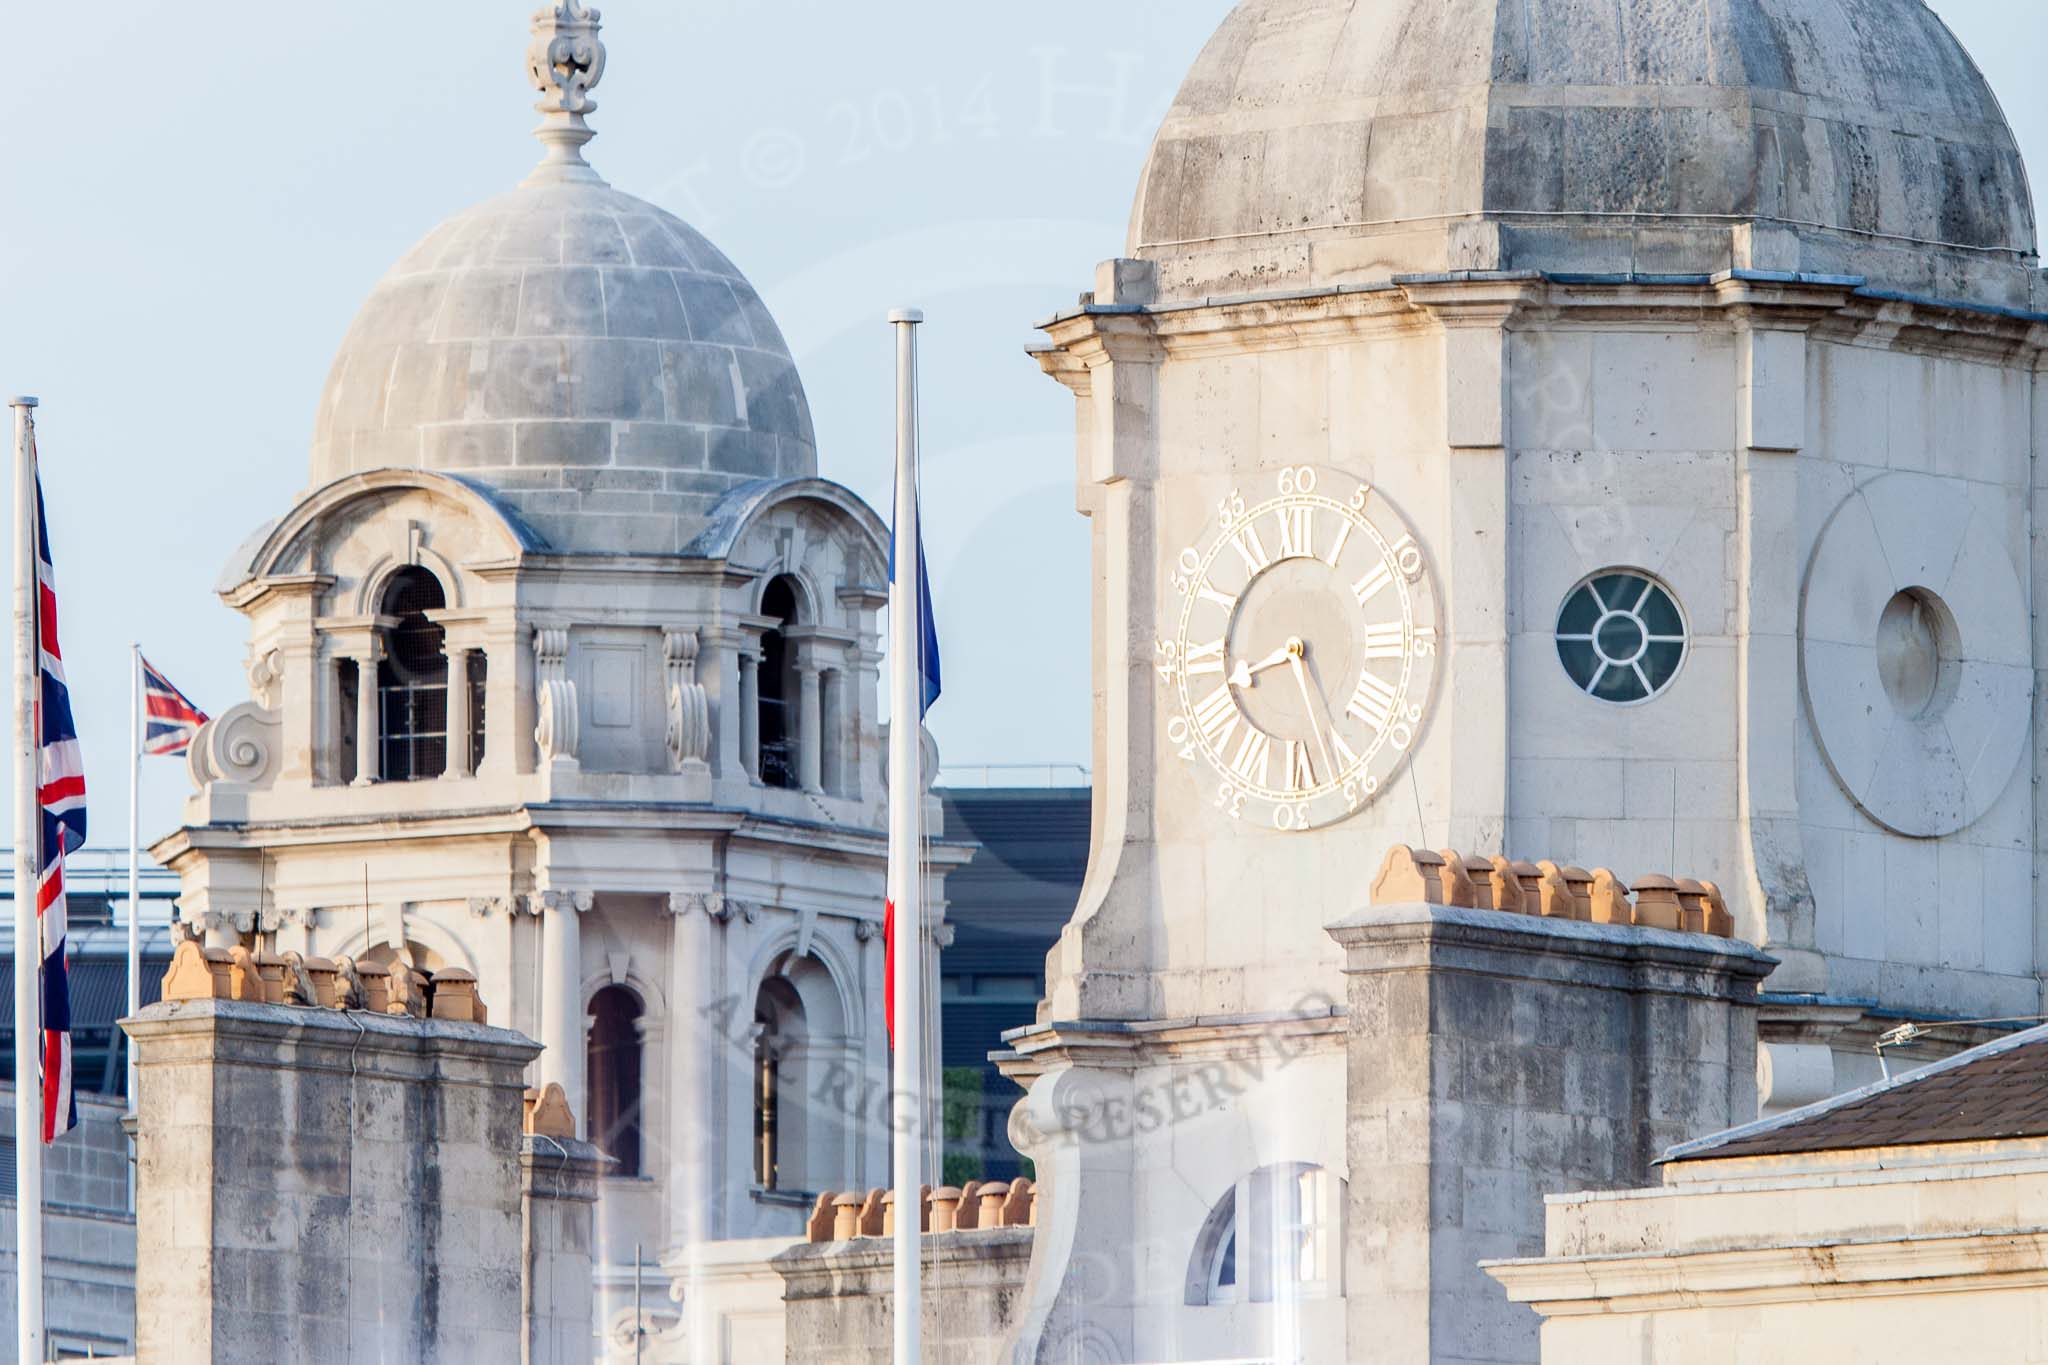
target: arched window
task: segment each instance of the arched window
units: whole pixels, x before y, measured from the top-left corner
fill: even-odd
[[[1213,1208],[1201,1227],[1187,1273],[1185,1303],[1196,1306],[1246,1302],[1269,1302],[1331,1297],[1341,1292],[1338,1264],[1344,1184],[1321,1166],[1304,1163],[1285,1163],[1259,1168],[1235,1184]]]
[[[795,582],[786,574],[769,582],[762,599],[761,614],[777,623],[763,633],[758,692],[759,777],[765,785],[796,790],[801,784],[799,745],[797,660],[795,648],[785,632],[798,621],[798,596]]]
[[[396,620],[385,633],[383,657],[378,666],[381,777],[388,782],[440,777],[447,768],[448,663],[444,647],[444,631],[425,614],[445,607],[445,597],[438,579],[417,565],[398,572],[385,590],[381,613]]]
[[[783,1051],[803,1033],[803,1009],[800,997],[789,981],[776,976],[764,982],[757,994],[755,1017],[754,1076],[754,1180],[763,1190],[785,1189],[788,1128],[793,1114],[786,1114],[781,1073]]]
[[[588,1128],[591,1142],[617,1163],[608,1173],[615,1176],[639,1176],[642,1172],[642,1005],[635,991],[614,984],[596,991],[588,1007],[589,1020],[586,1073]]]

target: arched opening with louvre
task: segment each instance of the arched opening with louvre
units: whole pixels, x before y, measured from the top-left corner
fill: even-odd
[[[409,781],[442,776],[448,765],[448,662],[443,629],[427,615],[445,608],[446,598],[438,578],[416,565],[397,572],[384,590],[380,613],[394,622],[384,630],[382,657],[378,663],[380,772],[384,781]]]
[[[643,1002],[629,986],[609,985],[595,992],[589,1004],[586,1080],[589,1140],[617,1163],[608,1174],[631,1177],[642,1175],[643,1125]]]
[[[762,596],[761,615],[775,623],[762,633],[758,691],[759,778],[765,785],[796,790],[801,784],[801,769],[797,649],[788,632],[799,623],[799,593],[795,579],[783,574],[769,583]]]

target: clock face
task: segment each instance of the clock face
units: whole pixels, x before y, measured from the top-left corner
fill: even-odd
[[[1327,826],[1371,803],[1404,761],[1423,724],[1438,648],[1435,600],[1421,548],[1401,518],[1373,489],[1336,470],[1298,465],[1281,470],[1262,490],[1234,490],[1219,505],[1212,539],[1181,551],[1168,573],[1179,604],[1174,635],[1157,641],[1157,669],[1171,696],[1165,738],[1214,791],[1213,805],[1233,819],[1295,832]]]

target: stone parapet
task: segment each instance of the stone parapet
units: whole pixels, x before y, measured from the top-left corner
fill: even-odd
[[[1537,1316],[1505,1299],[1477,1266],[1482,1259],[1534,1255],[1542,1250],[1546,1195],[1641,1184],[1667,1145],[1755,1117],[1756,987],[1775,961],[1746,943],[1695,933],[1418,902],[1375,906],[1329,926],[1345,953],[1348,985],[1348,1190],[1345,1286],[1351,1355],[1417,1361],[1537,1362]]]
[[[783,1277],[787,1335],[785,1360],[791,1365],[889,1365],[892,1347],[893,1242],[886,1237],[797,1245],[770,1260]],[[1004,1340],[1023,1302],[1022,1290],[1032,1251],[1033,1228],[1007,1227],[931,1233],[923,1238],[923,1339],[926,1358],[954,1365],[996,1365],[1004,1356]]]
[[[124,1022],[142,1069],[138,1151],[137,1356],[158,1365],[265,1360],[427,1360],[497,1365],[520,1358],[522,1187],[520,1164],[523,1073],[540,1049],[523,1035],[472,1023],[208,997],[159,1002]]]

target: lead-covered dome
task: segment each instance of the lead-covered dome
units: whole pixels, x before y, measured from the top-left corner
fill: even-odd
[[[523,185],[444,221],[411,250],[371,291],[340,346],[320,401],[311,450],[314,487],[355,471],[402,466],[455,473],[492,490],[559,551],[675,554],[698,532],[704,513],[725,491],[755,479],[815,475],[818,461],[807,400],[785,341],[754,288],[715,246],[675,216],[605,184],[579,155],[592,134],[582,119],[604,60],[593,13],[559,5],[557,25],[537,34],[531,60],[545,118],[539,133],[549,156]]]
[[[1965,50],[1921,0],[1266,0],[1245,0],[1227,18],[1192,69],[1154,145],[1134,207],[1130,254],[1159,262],[1162,292],[1179,296],[1466,268],[1653,273],[1711,271],[1738,265],[1857,274],[1897,288],[2023,304],[2037,241],[2025,169],[1999,105]]]

